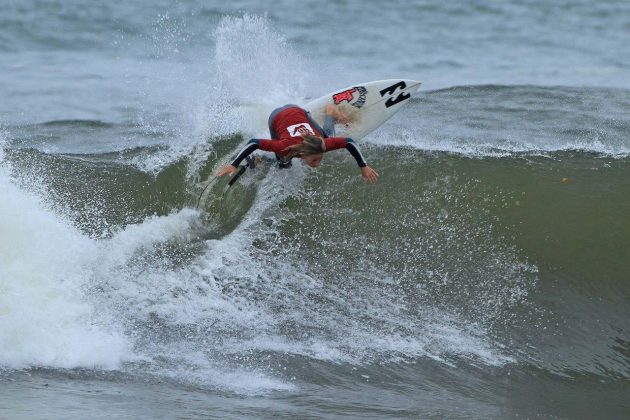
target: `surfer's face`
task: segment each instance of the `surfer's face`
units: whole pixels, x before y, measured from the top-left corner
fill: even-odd
[[[310,167],[315,168],[320,167],[323,156],[321,152],[320,154],[310,155],[302,157],[303,161]]]

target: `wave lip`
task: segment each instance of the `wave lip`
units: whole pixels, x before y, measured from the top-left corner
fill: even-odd
[[[583,88],[559,86],[506,85],[474,85],[470,86],[458,86],[421,93],[388,124],[388,130],[379,130],[368,140],[377,144],[409,147],[421,150],[450,152],[471,156],[501,157],[527,153],[532,154],[572,151],[577,151],[619,158],[630,156],[630,128],[628,90],[612,88]]]
[[[97,120],[68,119],[70,120],[53,120],[44,122],[38,125],[45,126],[57,126],[80,127],[105,128],[111,127],[115,124],[105,122]]]

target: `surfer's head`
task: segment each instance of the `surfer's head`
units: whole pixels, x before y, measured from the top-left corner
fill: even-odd
[[[318,154],[306,156],[302,157],[303,161],[310,167],[315,168],[319,167],[323,158],[323,153]]]
[[[290,159],[294,157],[301,158],[310,167],[316,168],[320,166],[325,150],[325,143],[321,137],[310,135],[302,135],[302,143],[292,146],[290,151],[286,156],[286,158]]]

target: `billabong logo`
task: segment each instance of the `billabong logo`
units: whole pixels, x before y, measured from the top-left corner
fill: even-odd
[[[306,123],[300,123],[287,127],[288,132],[291,137],[299,137],[303,135],[316,135],[310,124]]]
[[[343,101],[347,101],[351,105],[357,108],[361,108],[366,102],[367,89],[362,86],[358,86],[351,88],[333,95],[332,97],[335,105],[340,105]],[[355,93],[359,94],[357,99],[355,101]]]

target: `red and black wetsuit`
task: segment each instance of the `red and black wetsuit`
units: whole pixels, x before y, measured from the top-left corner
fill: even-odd
[[[257,149],[276,153],[281,167],[288,167],[290,162],[283,159],[289,151],[283,152],[288,146],[301,143],[303,133],[323,137],[325,145],[325,152],[343,148],[347,149],[352,155],[360,167],[368,166],[358,147],[351,138],[341,137],[328,137],[334,134],[334,122],[331,116],[327,116],[323,129],[316,123],[305,110],[295,105],[287,105],[272,111],[269,120],[269,128],[272,139],[252,139],[242,148],[231,164],[236,167],[248,156]]]

